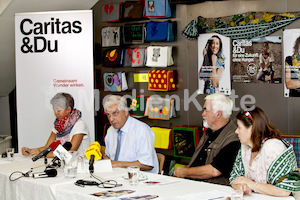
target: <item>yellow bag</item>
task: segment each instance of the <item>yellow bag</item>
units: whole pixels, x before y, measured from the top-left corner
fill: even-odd
[[[173,148],[172,135],[172,129],[157,127],[151,127],[155,135],[155,140],[154,147],[160,149],[171,149]]]

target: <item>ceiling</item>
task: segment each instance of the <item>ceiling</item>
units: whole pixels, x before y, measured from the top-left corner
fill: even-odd
[[[0,96],[7,96],[15,87],[16,78],[15,71],[15,44],[14,40],[15,36],[14,31],[14,21],[15,13],[33,12],[50,11],[82,10],[88,10],[92,8],[99,0],[53,0],[49,1],[43,0],[0,0]]]

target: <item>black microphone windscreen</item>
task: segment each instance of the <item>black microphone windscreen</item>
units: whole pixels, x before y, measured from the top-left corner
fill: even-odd
[[[57,170],[55,169],[48,169],[44,171],[49,177],[53,177],[57,176]]]
[[[57,170],[55,169],[48,169],[44,170],[44,172],[33,173],[33,178],[42,178],[53,177],[57,176]]]
[[[68,142],[64,143],[63,147],[68,151],[71,149],[72,145],[72,143],[71,142]]]

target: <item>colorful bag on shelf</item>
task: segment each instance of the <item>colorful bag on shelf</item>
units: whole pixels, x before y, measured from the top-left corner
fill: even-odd
[[[156,95],[149,97],[148,117],[149,119],[153,119],[168,120],[173,117],[176,117],[175,108],[175,99],[173,98],[163,98]]]
[[[124,58],[124,49],[116,48],[112,48],[114,49],[105,49],[103,53],[103,66],[106,67],[121,67],[123,66]]]
[[[104,27],[106,28],[102,28],[101,32],[102,42],[102,47],[120,46],[120,40],[121,42],[120,36],[121,38],[120,31],[120,27]]]
[[[145,48],[137,47],[135,48],[129,48],[125,50],[124,57],[124,66],[127,67],[140,67],[145,66]]]
[[[147,23],[146,28],[146,41],[150,42],[154,41],[161,42],[171,42],[175,40],[174,33],[174,29],[173,22],[170,20],[162,22],[157,22],[151,21]]]
[[[174,71],[172,70],[152,70],[148,72],[148,90],[155,91],[171,91],[176,90],[176,86],[174,78]]]
[[[151,127],[155,135],[155,138],[154,147],[158,149],[171,149],[173,148],[172,135],[172,129],[167,128],[155,127]]]
[[[143,117],[148,116],[148,101],[149,97],[147,96],[137,96],[136,98],[130,99],[132,98],[127,98],[127,106],[129,107],[129,111],[130,115],[135,117],[139,118]]]
[[[128,88],[125,72],[107,72],[103,74],[104,86],[104,91],[109,92],[119,92],[127,90]]]
[[[126,67],[131,67],[132,65],[132,60],[131,62],[132,58],[132,54],[133,50],[132,48],[127,48],[126,50],[125,48],[124,55],[124,61],[123,66]]]
[[[172,46],[151,46],[147,47],[147,57],[146,66],[149,67],[167,67],[173,65],[174,63],[172,55]]]
[[[173,138],[174,153],[174,157],[187,158],[191,158],[198,144],[200,139],[199,134],[198,127],[189,127],[181,126],[178,126],[174,127],[172,132]]]
[[[102,5],[101,12],[101,21],[102,23],[109,22],[117,22],[121,20],[123,13],[122,15],[123,7],[123,3],[116,3],[114,4],[106,4]]]
[[[122,30],[123,38],[123,43],[126,44],[142,44],[144,43],[145,35],[145,23],[141,23],[137,24],[125,24],[123,27],[123,32]]]
[[[123,19],[126,20],[132,20],[139,19],[143,18],[143,12],[144,4],[144,0],[140,0],[138,1],[125,1],[124,4]]]
[[[169,0],[145,0],[144,9],[144,17],[151,18],[167,18],[171,17],[171,9],[170,5]]]

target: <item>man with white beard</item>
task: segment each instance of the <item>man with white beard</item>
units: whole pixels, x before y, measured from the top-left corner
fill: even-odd
[[[206,96],[202,114],[203,118],[203,126],[208,128],[201,138],[189,164],[187,167],[177,167],[173,175],[177,177],[186,178],[225,185],[229,185],[229,177],[238,151],[240,147],[239,139],[235,131],[238,126],[229,119],[232,113],[233,103],[231,99],[227,96],[219,93],[217,93]]]

